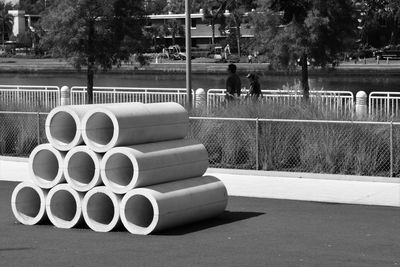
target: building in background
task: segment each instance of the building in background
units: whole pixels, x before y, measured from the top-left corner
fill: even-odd
[[[191,30],[192,46],[201,49],[209,49],[212,42],[212,28],[208,21],[204,18],[204,13],[201,9],[199,13],[191,14]],[[164,25],[168,26],[171,25],[171,21],[176,21],[177,24],[184,26],[185,24],[185,14],[173,14],[168,14],[150,15],[150,25],[147,27],[161,27]],[[185,38],[184,34],[177,33],[175,37],[171,34],[163,36],[166,40],[167,38],[168,45],[172,45],[172,39],[175,38],[174,42],[179,45],[183,46],[185,42]],[[241,38],[249,38],[254,37],[254,32],[252,27],[248,24],[243,23],[240,28]],[[220,24],[216,24],[214,36],[215,40],[215,44],[218,44],[219,42],[227,37],[228,33],[227,31],[219,31]],[[229,11],[225,11],[224,15],[228,16],[230,15]]]

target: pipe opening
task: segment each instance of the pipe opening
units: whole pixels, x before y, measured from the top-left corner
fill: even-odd
[[[127,200],[125,207],[125,217],[128,222],[137,226],[145,228],[149,227],[153,220],[154,216],[154,212],[153,207],[150,201],[145,196],[139,195],[134,195]]]
[[[84,152],[77,152],[72,155],[68,162],[68,174],[74,184],[82,186],[90,184],[90,182],[94,179],[95,171],[95,164],[91,156]]]
[[[50,205],[50,209],[54,219],[58,221],[72,221],[76,215],[77,209],[77,207],[75,199],[71,193],[67,191],[63,190],[62,190],[55,192],[51,199]]]
[[[114,126],[112,121],[110,117],[106,114],[97,112],[90,116],[86,123],[86,130],[85,130],[87,138],[94,144],[99,146],[103,146],[108,144],[112,140],[114,132]]]
[[[47,150],[40,150],[35,156],[32,163],[32,167],[34,175],[39,179],[44,180],[50,182],[54,180],[56,178],[59,171],[59,164],[57,158],[51,151]]]
[[[34,218],[39,214],[40,208],[41,206],[41,202],[39,194],[32,188],[27,187],[23,187],[18,193],[16,197],[15,204],[16,209],[18,213],[22,216],[24,216]]]
[[[55,114],[51,120],[51,122],[49,126],[50,133],[52,138],[56,141],[62,144],[67,144],[71,143],[74,139],[76,135],[77,131],[77,126],[73,116],[67,112],[63,111],[60,111]]]
[[[129,157],[121,153],[117,153],[110,156],[107,160],[105,166],[105,171],[106,177],[112,186],[119,187],[125,187],[129,185],[132,180],[134,172],[134,167]]]
[[[107,225],[111,223],[113,219],[114,215],[114,206],[112,201],[109,196],[106,195],[102,193],[94,193],[89,199],[87,205],[87,214],[89,218],[100,224],[104,224]]]

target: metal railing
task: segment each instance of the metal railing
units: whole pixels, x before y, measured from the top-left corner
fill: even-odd
[[[371,92],[369,96],[368,106],[369,108],[369,115],[375,117],[387,117],[385,118],[398,117],[400,114],[400,92]]]
[[[186,105],[187,97],[187,92],[185,88],[144,88],[114,87],[93,87],[93,102],[97,104],[111,103],[132,102],[152,103],[167,102],[176,102],[182,105]],[[86,97],[87,87],[75,86],[71,88],[71,104],[82,104],[86,103]],[[194,100],[194,94],[192,89],[192,96]]]
[[[60,91],[59,87],[55,86],[32,86],[28,85],[24,86],[4,85],[0,85],[0,106],[2,110],[13,110],[17,107],[26,111],[32,110],[33,111],[37,110],[48,111],[55,107],[59,105],[60,97]]]
[[[353,113],[354,109],[354,96],[352,92],[348,91],[316,91],[312,90],[310,93],[310,100],[323,112],[333,112],[338,116],[349,115]],[[263,95],[261,101],[263,103],[285,105],[291,105],[300,104],[303,96],[301,92],[288,90],[262,90]],[[208,110],[220,107],[224,103],[226,91],[225,89],[209,89],[207,93],[207,106]],[[245,99],[247,91],[243,90],[240,99]]]
[[[25,85],[21,86],[7,85],[0,85],[0,110],[44,111],[48,111],[60,104],[60,88],[56,86],[35,86]],[[176,102],[186,106],[187,96],[186,88],[152,88],[118,87],[95,87],[93,94],[95,103],[138,102],[148,103],[165,102]],[[353,113],[354,109],[355,101],[353,93],[349,91],[319,91],[311,90],[310,95],[311,103],[316,103],[318,108],[324,112],[336,113],[337,117],[346,116]],[[400,92],[373,92],[369,94],[368,107],[368,114],[372,117],[377,117],[389,120],[400,115]],[[293,90],[262,90],[263,94],[262,103],[272,103],[282,105],[292,105],[300,103],[302,98],[301,92]],[[209,89],[206,94],[207,109],[209,110],[220,107],[225,104],[225,89]],[[71,104],[82,104],[86,103],[86,87],[80,86],[75,86],[71,88]],[[196,96],[192,89],[193,104]],[[247,91],[243,91],[241,98],[245,97]]]
[[[400,123],[386,122],[348,121],[300,120],[233,118],[197,117],[190,117],[190,125],[187,137],[196,139],[206,146],[209,156],[210,167],[279,171],[286,171],[391,177],[400,177]],[[38,144],[48,142],[45,133],[45,122],[47,113],[25,112],[0,112],[0,155],[11,156],[23,156],[27,157]]]

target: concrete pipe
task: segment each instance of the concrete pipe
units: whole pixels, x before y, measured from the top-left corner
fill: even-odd
[[[180,104],[169,102],[171,103],[140,104],[142,103],[123,103],[106,105],[92,109],[83,117],[82,122],[83,129],[82,134],[84,142],[93,150],[97,152],[104,153],[114,147],[178,139],[184,138],[188,130],[188,113]]]
[[[47,190],[45,190],[30,182],[22,182],[16,186],[12,193],[11,202],[12,211],[16,219],[21,223],[27,225],[34,225],[47,220],[45,209],[45,203],[47,194]]]
[[[102,184],[102,181],[100,177],[100,163],[103,156],[91,150],[86,146],[78,146],[71,149],[66,155],[64,161],[64,175],[66,180],[71,187],[75,190],[80,192],[84,192],[88,191],[94,187]]]
[[[52,145],[57,149],[63,151],[67,151],[74,147],[83,143],[81,132],[82,131],[81,124],[81,120],[86,112],[94,107],[94,105],[70,105],[66,106],[59,106],[51,110],[46,119],[45,126],[45,130],[48,141]]]
[[[179,140],[168,141],[138,145],[127,147],[116,147],[107,152],[104,156],[101,163],[101,176],[105,185],[114,192],[119,194],[123,194],[136,187],[140,187],[168,182],[170,181],[202,176],[208,168],[208,154],[206,148],[200,143],[193,140],[181,139]]]
[[[38,146],[31,152],[28,163],[29,169],[29,173],[32,180],[35,184],[43,188],[49,189],[60,183],[65,182],[63,171],[64,158],[66,153],[58,150],[49,144],[42,144]]]
[[[81,205],[84,194],[83,193],[79,193],[71,188],[68,184],[59,184],[51,189],[48,193],[46,200],[46,212],[49,219],[55,227],[69,229],[75,226],[80,224],[84,221],[82,214],[82,205]]]
[[[82,211],[84,219],[87,225],[93,230],[97,232],[108,232],[116,228],[120,225],[119,207],[121,199],[121,196],[117,195],[110,190],[103,186],[98,186],[100,187],[95,187],[86,193],[82,201]]]
[[[134,234],[145,235],[149,234],[153,232],[212,217],[222,213],[226,207],[228,198],[226,189],[223,183],[215,177],[209,176],[188,179],[142,188],[137,188],[130,191],[126,194],[121,201],[120,208],[120,214],[122,223],[129,232]]]

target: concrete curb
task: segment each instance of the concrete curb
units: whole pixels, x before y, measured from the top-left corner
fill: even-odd
[[[246,170],[220,169],[209,168],[205,174],[212,175],[223,181],[226,186],[230,196],[238,196],[264,198],[284,199],[321,202],[370,205],[387,206],[391,206],[400,207],[400,178],[392,178],[342,175],[278,172]],[[29,180],[28,162],[28,158],[0,157],[0,181],[14,181],[16,182]]]

